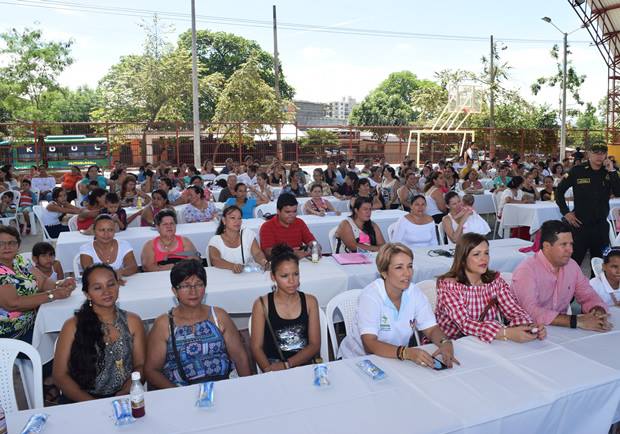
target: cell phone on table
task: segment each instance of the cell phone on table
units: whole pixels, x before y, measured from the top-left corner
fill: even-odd
[[[447,365],[437,358],[433,357],[434,364],[433,365],[433,369],[436,370],[443,370],[448,368]]]

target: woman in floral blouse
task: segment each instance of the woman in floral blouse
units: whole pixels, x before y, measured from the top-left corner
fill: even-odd
[[[213,220],[217,215],[218,211],[215,207],[212,202],[205,200],[204,191],[200,186],[193,185],[187,188],[186,192],[189,203],[183,211],[183,220],[185,223],[202,222],[207,222]]]
[[[31,343],[36,310],[42,304],[69,297],[75,286],[75,280],[71,278],[55,281],[46,276],[22,256],[18,252],[21,241],[18,231],[13,227],[0,225],[0,338],[15,338]]]

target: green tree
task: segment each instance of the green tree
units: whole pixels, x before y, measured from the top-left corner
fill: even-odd
[[[550,76],[540,77],[531,85],[531,91],[535,96],[539,93],[543,86],[547,86],[553,88],[557,86],[561,89],[562,87],[563,75],[563,65],[560,59],[559,45],[555,44],[550,52],[551,57],[554,59],[556,68],[556,73]],[[576,70],[571,60],[568,60],[567,67],[567,71],[566,90],[580,106],[585,103],[581,100],[580,93],[580,89],[586,78],[586,75],[579,75]],[[558,99],[558,106],[561,106],[561,93]]]
[[[31,105],[38,109],[41,103],[41,98],[44,93],[52,90],[59,89],[57,78],[73,61],[70,52],[72,41],[44,41],[42,30],[25,28],[22,32],[14,28],[6,32],[0,34],[4,47],[0,49],[0,53],[5,59],[4,66],[0,68],[0,116],[13,120],[15,111],[22,110]]]
[[[222,135],[214,151],[213,160],[215,160],[221,141],[227,141],[236,146],[246,146],[250,148],[253,144],[254,136],[269,133],[275,126],[288,120],[282,108],[286,102],[279,102],[276,97],[274,89],[262,79],[260,67],[257,59],[251,58],[234,72],[228,80],[218,100],[213,121],[217,133]],[[241,138],[239,134],[239,125],[241,125]],[[278,150],[279,155],[282,150]]]
[[[224,32],[214,32],[207,30],[198,30],[196,36],[197,59],[200,66],[200,76],[205,77],[211,74],[220,73],[227,80],[244,64],[253,58],[257,64],[260,76],[272,89],[275,85],[274,66],[274,60],[272,55],[261,48],[259,44],[254,41],[246,39],[240,36]],[[294,95],[294,90],[287,82],[280,62],[279,88],[282,99],[292,99]],[[191,32],[187,31],[179,36],[178,47],[191,55]],[[214,111],[216,100],[212,106]]]
[[[17,112],[18,118],[55,122],[87,122],[91,120],[90,112],[97,106],[96,91],[86,86],[82,86],[75,90],[71,90],[67,88],[62,88],[46,91],[40,97],[40,102],[38,108],[33,105],[26,106]]]
[[[115,64],[101,80],[97,89],[100,105],[92,112],[95,119],[103,121],[121,121],[144,122],[142,146],[142,156],[146,156],[146,135],[148,130],[155,128],[155,123],[161,121],[179,121],[191,119],[192,84],[191,79],[191,56],[184,50],[175,49],[165,38],[166,33],[155,16],[151,24],[142,26],[145,31],[144,53],[140,55],[130,55],[122,57],[119,63]],[[201,116],[211,117],[211,101],[216,100],[224,82],[222,74],[211,74],[201,78],[199,84],[200,96],[203,100]],[[120,127],[116,127],[116,131],[121,134]],[[190,111],[186,108],[189,100]]]

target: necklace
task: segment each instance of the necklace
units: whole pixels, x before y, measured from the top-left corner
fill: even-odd
[[[116,370],[120,372],[124,370],[124,362],[122,358],[122,353],[123,341],[121,336],[118,322],[119,318],[117,313],[115,313],[115,319],[111,322],[107,322],[101,321],[104,335],[104,341],[106,349],[110,356],[114,356],[114,349],[112,345],[117,342],[121,351],[120,358],[114,360]],[[110,328],[115,328],[119,333],[117,340],[113,343],[110,338]]]
[[[167,251],[171,250],[172,246],[176,244],[176,238],[175,238],[170,242],[169,243],[165,242],[160,236],[159,243],[162,249]]]
[[[96,252],[100,259],[102,259],[104,263],[109,264],[113,262],[113,254],[115,246],[113,241],[110,244],[110,246],[107,252],[104,251],[101,246],[97,247],[100,243],[100,242],[96,240],[93,242],[93,246]]]

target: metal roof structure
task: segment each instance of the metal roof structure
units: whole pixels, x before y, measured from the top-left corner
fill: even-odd
[[[607,140],[609,144],[620,145],[620,0],[566,0],[575,11],[592,38],[594,44],[601,54],[608,68],[607,120]]]

